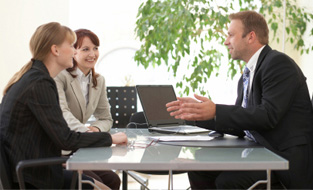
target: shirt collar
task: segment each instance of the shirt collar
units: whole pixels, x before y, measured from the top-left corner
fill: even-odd
[[[265,45],[263,46],[256,52],[255,53],[250,59],[246,65],[246,66],[250,71],[250,72],[254,73],[254,71],[256,67],[257,61],[261,52],[265,46]]]
[[[90,81],[91,74],[91,70],[85,77],[85,75],[77,66],[76,73],[80,80],[86,80]]]

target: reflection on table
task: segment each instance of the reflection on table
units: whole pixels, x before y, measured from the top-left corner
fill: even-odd
[[[160,143],[152,143],[148,136],[161,134],[152,134],[146,129],[113,129],[111,133],[122,131],[126,132],[131,141],[130,145],[108,147],[88,148],[82,148],[72,155],[67,162],[67,169],[80,171],[85,170],[109,170],[113,169],[126,170],[134,170],[167,171],[171,171],[220,170],[266,170],[269,176],[271,170],[284,170],[288,169],[288,161],[261,146],[222,147],[210,146],[176,146]],[[229,138],[235,142],[239,141],[235,138]],[[211,142],[205,142],[208,144]]]
[[[279,170],[288,168],[288,161],[273,153],[263,147],[205,147],[200,147],[174,146],[165,144],[157,143],[144,149],[151,141],[146,137],[150,135],[161,135],[149,133],[147,129],[118,129],[118,131],[123,131],[127,133],[128,137],[134,141],[133,143],[126,146],[99,147],[97,148],[84,148],[80,149],[71,157],[67,163],[67,167],[74,170],[81,169],[97,170],[110,169],[135,170],[182,170],[186,171],[191,170],[262,170],[270,169]]]

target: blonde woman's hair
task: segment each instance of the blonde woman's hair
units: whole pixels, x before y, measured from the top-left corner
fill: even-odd
[[[3,95],[5,95],[9,88],[18,81],[19,81],[22,76],[31,68],[34,61],[37,60],[43,61],[46,58],[50,51],[52,45],[61,45],[65,40],[69,40],[73,44],[76,40],[76,34],[69,28],[65,26],[63,26],[56,22],[51,22],[46,24],[45,24],[38,27],[33,35],[30,40],[30,50],[32,55],[32,59],[26,64],[16,73],[13,76],[9,81],[5,88],[3,92]]]

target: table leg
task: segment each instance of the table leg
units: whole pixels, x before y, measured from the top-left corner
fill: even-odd
[[[267,172],[267,190],[270,190],[271,188],[271,170],[268,169]]]
[[[262,183],[266,183],[267,187],[266,189],[269,190],[271,190],[271,170],[267,169],[269,170],[266,170],[267,179],[265,180],[260,180],[256,182],[250,187],[249,186],[248,190],[252,190],[253,189],[258,185]]]
[[[173,175],[172,170],[169,170],[169,175],[168,188],[169,190],[173,190]]]
[[[128,184],[128,174],[124,171],[122,171],[122,188],[123,190],[127,190],[128,186],[127,188]]]
[[[78,171],[78,190],[82,190],[82,170],[78,170],[77,173]]]

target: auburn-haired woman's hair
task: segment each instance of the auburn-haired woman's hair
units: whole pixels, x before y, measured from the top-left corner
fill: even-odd
[[[22,76],[31,68],[34,61],[34,60],[38,60],[43,61],[47,56],[51,49],[52,44],[53,45],[61,45],[66,39],[70,41],[72,43],[74,43],[76,39],[76,34],[69,28],[65,26],[63,26],[56,22],[52,22],[45,24],[38,27],[35,32],[32,36],[30,40],[30,49],[32,56],[31,60],[26,64],[10,79],[3,92],[3,95],[5,95],[9,88],[18,81],[19,81]]]
[[[95,46],[100,46],[100,42],[99,39],[96,34],[95,35],[92,31],[85,29],[79,29],[75,31],[77,38],[77,40],[75,44],[74,43],[74,48],[77,49],[81,47],[83,42],[84,38],[88,37]],[[97,77],[100,75],[96,73],[94,68],[91,69],[92,74],[92,78],[93,88],[96,88],[97,84]],[[71,75],[72,77],[76,77],[78,76],[72,73],[71,72],[77,69],[77,63],[75,59],[73,59],[73,67],[71,68],[66,69]]]

